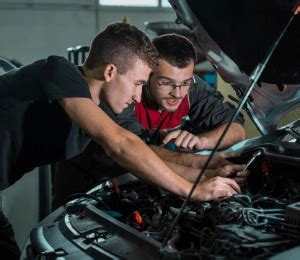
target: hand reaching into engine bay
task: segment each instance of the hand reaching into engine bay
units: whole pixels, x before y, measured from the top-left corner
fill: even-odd
[[[215,170],[211,170],[207,169],[204,173],[198,185],[205,187],[205,189],[209,189],[220,188],[223,192],[220,191],[221,194],[228,192],[228,194],[234,194],[240,191],[240,186],[242,187],[245,185],[247,176],[249,175],[249,171],[244,169],[245,165],[230,164],[232,165],[226,165]],[[197,169],[176,164],[166,161],[164,161],[174,172],[183,178],[191,183],[195,183],[195,182],[201,171],[201,169]],[[231,193],[233,188],[237,192]],[[211,191],[210,192],[211,194],[215,194]],[[222,197],[222,195],[219,196]]]
[[[235,180],[240,186],[244,186],[246,182],[247,177],[249,174],[249,170],[244,170],[246,165],[230,164],[232,165],[226,165],[215,170],[206,170],[202,177],[201,181],[205,181],[209,179],[213,178],[217,176],[231,178]]]
[[[236,194],[237,193],[241,192],[239,185],[237,184],[235,180],[218,176],[209,179],[198,184],[192,196],[192,200],[199,201],[208,201],[217,199],[223,197],[230,197]]]
[[[240,157],[240,153],[228,152],[220,152],[222,153],[217,153],[213,155],[208,166],[208,169],[217,169],[224,166],[228,165],[232,165],[233,163],[228,160],[228,159]],[[203,167],[205,163],[209,156],[207,155],[201,155],[202,159],[201,162],[202,163],[198,165],[198,168],[203,168]]]

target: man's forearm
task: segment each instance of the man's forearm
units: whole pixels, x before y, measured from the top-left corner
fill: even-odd
[[[190,167],[177,164],[172,162],[166,161],[164,160],[165,163],[177,174],[188,181],[192,183],[194,183],[196,180],[202,169],[197,169]],[[208,169],[206,169],[200,180],[200,182],[205,181],[212,178],[217,176],[216,170]]]
[[[219,147],[220,148],[226,148],[240,141],[245,139],[245,131],[242,125],[241,125],[237,123],[233,123],[228,130],[222,142]],[[218,140],[226,127],[227,124],[224,124],[211,131],[197,135],[204,143],[203,144],[203,149],[212,150],[215,146]]]
[[[108,155],[112,157],[119,164],[133,173],[138,177],[146,181],[150,182],[182,197],[186,197],[191,187],[191,183],[190,183],[176,174],[161,160],[135,135],[117,125],[101,110],[90,100],[85,98],[67,98],[60,101],[60,103],[71,119],[75,121],[80,126],[82,130],[104,149]]]
[[[191,167],[185,166],[168,161],[165,161],[164,159],[164,161],[166,164],[168,166],[177,174],[186,180],[192,183],[194,183],[199,174],[201,169],[196,169]]]
[[[208,158],[208,156],[204,155],[199,155],[187,152],[177,152],[171,151],[163,147],[154,145],[149,145],[149,146],[159,157],[165,161],[167,161],[180,165],[197,169],[202,168],[205,164]]]
[[[123,137],[128,136],[121,141],[111,139],[109,153],[112,158],[116,160],[119,164],[133,173],[139,178],[140,178],[155,185],[159,186],[171,192],[184,197],[186,196],[186,191],[190,189],[190,187],[187,183],[186,180],[177,175],[158,158],[138,137],[131,133],[122,129],[119,130],[123,132],[122,135]],[[115,149],[112,147],[116,147]]]

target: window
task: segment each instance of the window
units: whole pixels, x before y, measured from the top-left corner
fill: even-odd
[[[102,6],[116,6],[139,7],[160,7],[158,6],[165,7],[170,7],[168,0],[160,0],[162,1],[156,0],[143,0],[145,1],[137,0],[99,0],[99,4]]]
[[[137,0],[101,0],[99,1],[100,5],[111,6],[128,6],[145,7],[157,7],[158,5],[158,1],[156,0],[149,0],[145,1]]]

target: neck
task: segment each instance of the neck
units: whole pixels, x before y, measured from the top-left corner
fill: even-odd
[[[95,78],[94,75],[93,71],[84,66],[82,66],[82,68],[84,72],[84,77],[88,85],[91,96],[94,103],[98,105],[100,104],[100,93],[104,82],[102,80],[98,79]]]
[[[102,86],[102,82],[98,80],[87,78],[85,78],[88,84],[92,99],[95,104],[99,105],[100,103],[100,94]]]

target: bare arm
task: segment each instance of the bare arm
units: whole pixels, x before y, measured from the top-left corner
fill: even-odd
[[[176,174],[165,165],[138,137],[114,123],[109,117],[90,100],[85,98],[67,98],[60,101],[60,103],[66,112],[85,132],[89,136],[103,148],[107,154],[117,161],[120,165],[133,172],[136,176],[161,187],[185,198],[191,188],[191,184]]]
[[[216,170],[206,170],[202,176],[199,183],[196,187],[203,192],[204,196],[204,200],[210,200],[215,199],[215,192],[218,192],[222,190],[226,190],[228,185],[230,185],[234,181],[236,185],[244,186],[246,182],[246,178],[250,171],[243,171],[245,165],[227,165]],[[202,169],[196,169],[184,166],[169,162],[166,162],[167,165],[183,178],[192,183],[196,183],[195,182]],[[240,191],[240,187],[236,186],[236,191]]]
[[[168,161],[176,164],[194,168],[197,169],[203,168],[208,158],[208,156],[207,155],[203,155],[195,154],[188,152],[179,152],[171,151],[163,147],[154,145],[149,145],[149,146],[159,157],[165,161]],[[212,159],[210,163],[208,168],[211,169],[216,169],[223,166],[231,164],[232,163],[225,159],[227,158],[236,157],[239,155],[238,154],[230,153],[222,153],[218,154],[215,154]]]
[[[100,109],[89,99],[85,98],[66,98],[59,101],[60,104],[73,121],[77,123],[81,128],[88,135],[97,143],[102,146],[106,153],[122,166],[128,169],[138,177],[146,181],[163,188],[182,197],[186,197],[191,189],[192,184],[173,172],[165,163],[135,135],[117,125]],[[207,181],[204,187],[197,187],[193,194],[192,199],[198,201],[215,199],[219,197],[230,196],[240,191],[238,184],[233,180],[229,179],[224,182],[219,178],[214,178]]]
[[[242,125],[237,123],[233,123],[228,130],[221,144],[220,143],[220,148],[226,148],[240,141],[245,139],[245,131]],[[217,142],[227,125],[228,124],[223,124],[215,129],[207,132],[197,135],[200,140],[202,141],[204,149],[208,149],[209,150],[213,149]]]
[[[191,167],[180,165],[172,162],[166,161],[164,161],[166,165],[170,167],[174,172],[186,180],[192,183],[194,183],[196,179],[200,172],[200,169],[196,169]]]
[[[238,184],[242,185],[246,182],[246,178],[249,174],[248,170],[244,171],[245,165],[240,165],[234,164],[236,165],[227,165],[214,170],[210,169],[205,170],[205,171],[200,180],[200,182],[204,182],[209,180],[218,176],[227,178],[230,177],[234,179]],[[201,171],[201,169],[197,169],[172,163],[173,162],[164,161],[175,173],[179,175],[183,178],[192,183],[194,183],[196,180]]]

